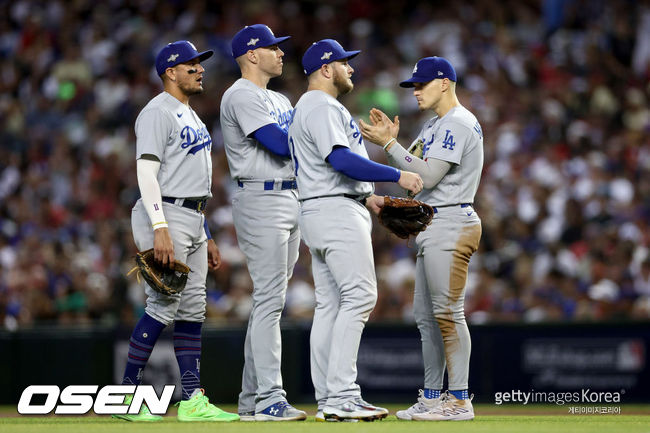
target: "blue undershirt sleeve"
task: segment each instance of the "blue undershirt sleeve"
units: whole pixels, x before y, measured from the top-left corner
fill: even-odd
[[[212,236],[210,230],[208,226],[208,222],[207,218],[204,217],[204,229],[208,240],[212,239]]]
[[[349,148],[341,146],[336,146],[328,156],[326,160],[331,164],[334,169],[353,179],[361,181],[384,182],[397,182],[401,175],[400,170],[392,167],[377,163],[352,152]]]
[[[276,123],[271,123],[261,127],[253,132],[253,137],[271,152],[276,155],[284,157],[289,157],[290,155],[288,143],[288,133]]]

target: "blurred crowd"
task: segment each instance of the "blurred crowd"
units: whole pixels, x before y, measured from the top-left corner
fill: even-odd
[[[143,312],[144,293],[140,285],[126,275],[134,263],[129,211],[139,196],[135,171],[134,121],[140,109],[163,88],[153,66],[155,54],[165,43],[189,38],[199,50],[213,49],[217,54],[205,62],[204,94],[192,97],[191,103],[213,136],[213,197],[206,211],[224,262],[222,268],[208,277],[208,323],[242,324],[250,313],[252,284],[235,235],[229,201],[234,187],[228,171],[219,124],[220,96],[240,76],[230,53],[230,38],[246,24],[266,23],[279,35],[293,36],[281,48],[285,52],[283,76],[272,80],[269,86],[286,94],[294,104],[307,87],[299,59],[313,41],[328,37],[363,53],[353,60],[355,89],[341,100],[357,118],[365,118],[373,105],[401,118],[400,142],[407,145],[431,113],[419,113],[412,92],[398,87],[420,57],[438,55],[448,58],[459,72],[459,101],[479,117],[485,137],[485,166],[475,206],[484,223],[481,247],[471,260],[465,309],[470,323],[568,321],[643,320],[650,319],[650,84],[650,1],[559,0],[480,0],[439,4],[423,0],[383,2],[360,0],[304,3],[292,0],[159,2],[154,0],[62,1],[0,0],[0,263],[0,328],[14,329],[39,323],[131,325]],[[375,222],[373,237],[380,296],[371,321],[411,322],[415,245],[391,235]],[[314,304],[309,252],[303,244],[287,297],[286,320],[310,320]],[[377,193],[403,195],[393,184],[377,184]],[[383,150],[368,142],[370,157],[384,163]]]

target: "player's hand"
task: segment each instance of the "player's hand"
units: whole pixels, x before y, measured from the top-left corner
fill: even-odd
[[[222,262],[220,252],[218,247],[213,239],[209,239],[207,244],[208,254],[208,265],[211,270],[216,270],[220,268]]]
[[[175,261],[173,242],[167,227],[155,229],[154,232],[154,257],[156,261],[161,263],[164,266],[171,265]]]
[[[381,209],[384,205],[384,196],[378,196],[374,194],[366,198],[366,207],[375,214],[378,215]]]
[[[378,109],[374,108],[370,110],[369,117],[371,124],[366,123],[360,118],[360,127],[362,135],[365,139],[383,147],[392,138],[396,138],[399,132],[399,119],[397,115],[392,122],[385,113]]]
[[[418,194],[422,190],[423,186],[423,182],[419,174],[411,172],[405,171],[400,171],[400,177],[398,183],[401,187],[409,191],[414,195]]]

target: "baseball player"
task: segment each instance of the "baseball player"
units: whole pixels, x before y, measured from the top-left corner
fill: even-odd
[[[478,247],[481,234],[481,222],[472,205],[479,184],[483,163],[483,138],[481,126],[474,115],[460,104],[455,92],[457,76],[453,67],[446,59],[439,57],[427,57],[418,61],[411,78],[400,83],[401,87],[413,87],[420,111],[432,110],[436,115],[426,122],[408,152],[397,141],[400,121],[396,116],[393,123],[381,110],[372,109],[370,115],[371,125],[361,121],[361,130],[364,138],[383,146],[392,165],[419,173],[424,181],[424,189],[416,198],[433,206],[435,211],[433,223],[416,238],[417,253],[414,301],[414,313],[421,335],[425,374],[424,385],[416,404],[405,410],[397,411],[397,417],[406,420],[470,420],[475,417],[468,391],[468,382],[471,341],[464,314],[464,299],[469,260]],[[441,396],[445,366],[448,374],[449,392]]]
[[[371,238],[371,220],[369,210],[378,213],[384,198],[374,195],[373,181],[397,182],[400,186],[417,194],[422,189],[422,181],[419,175],[369,161],[358,126],[348,111],[336,98],[353,90],[351,78],[354,71],[347,61],[358,55],[360,51],[346,51],[336,40],[326,39],[313,44],[304,54],[302,64],[309,81],[308,90],[296,105],[293,119],[289,129],[289,144],[293,159],[301,204],[300,225],[302,235],[311,252],[313,277],[315,284],[316,306],[311,333],[311,371],[318,407],[317,420],[372,420],[387,417],[388,410],[364,402],[357,381],[356,361],[361,335],[365,324],[376,303],[377,289]]]
[[[294,109],[285,95],[266,89],[269,79],[282,75],[284,52],[277,45],[290,37],[275,37],[268,25],[256,24],[244,28],[232,38],[232,53],[243,75],[222,96],[220,117],[226,153],[231,175],[238,185],[232,201],[233,218],[240,248],[247,258],[247,264],[254,285],[253,296],[253,307],[249,320],[245,343],[245,359],[238,410],[242,421],[286,421],[306,419],[306,413],[293,407],[287,402],[281,375],[281,337],[279,320],[284,307],[287,285],[298,257],[300,234],[298,226],[298,204],[295,177],[292,168],[287,139],[288,124]]]
[[[154,248],[155,258],[164,265],[171,263],[176,259],[186,263],[191,269],[184,291],[178,295],[168,296],[158,293],[145,284],[147,298],[145,312],[131,335],[127,362],[122,383],[138,385],[152,350],[162,330],[174,321],[174,348],[180,370],[182,394],[177,416],[180,421],[231,421],[239,419],[238,415],[225,412],[211,404],[200,385],[201,327],[205,317],[206,299],[206,278],[208,267],[218,269],[221,261],[219,250],[211,238],[203,212],[207,200],[211,195],[211,137],[204,124],[189,105],[189,96],[203,92],[202,81],[204,69],[200,62],[212,56],[212,51],[198,52],[193,44],[187,41],[178,41],[167,45],[156,56],[156,71],[163,81],[164,91],[152,99],[140,112],[135,125],[138,182],[142,198],[137,201],[132,211],[132,230],[136,246],[140,251]],[[131,421],[157,421],[162,417],[152,415],[144,406],[139,415],[117,415],[116,417]]]

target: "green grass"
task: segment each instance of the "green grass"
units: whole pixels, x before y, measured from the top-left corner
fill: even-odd
[[[453,423],[453,430],[449,423],[421,422],[405,422],[399,420],[393,415],[384,420],[371,423],[316,423],[313,418],[315,407],[307,405],[297,405],[302,409],[308,411],[311,415],[306,422],[280,423],[197,423],[179,423],[174,416],[175,412],[171,409],[168,417],[162,422],[149,424],[120,421],[104,416],[71,417],[67,416],[20,416],[14,407],[0,407],[0,431],[4,433],[97,433],[112,432],[199,433],[203,432],[266,433],[331,432],[378,433],[417,432],[447,431],[454,433],[548,433],[596,433],[601,432],[650,433],[650,405],[621,405],[621,415],[569,415],[567,407],[548,405],[509,405],[475,404],[476,420]],[[386,405],[394,415],[396,410],[402,409],[405,405]],[[235,406],[222,406],[225,410],[234,411]]]

